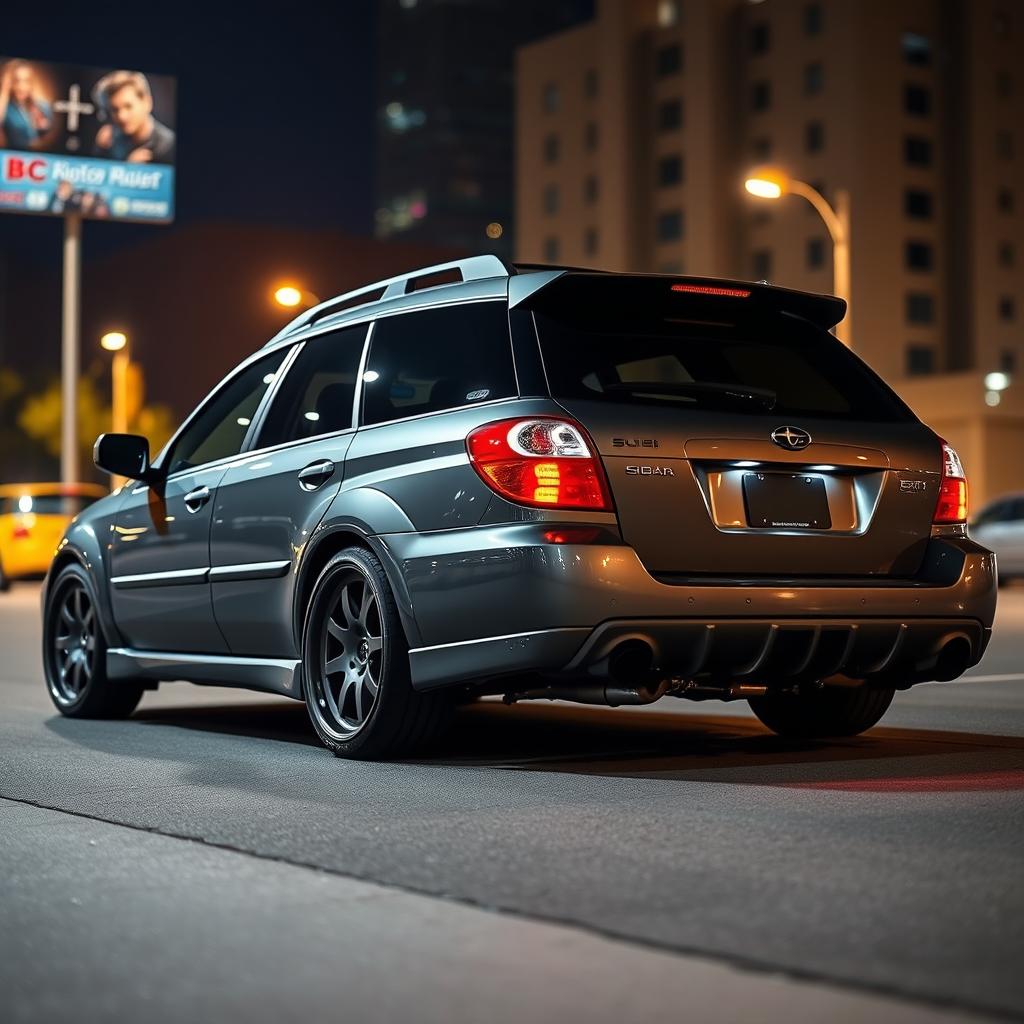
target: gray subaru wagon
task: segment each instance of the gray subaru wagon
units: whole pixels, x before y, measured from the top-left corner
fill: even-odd
[[[863,363],[828,332],[846,312],[842,300],[757,284],[518,265],[480,256],[399,276],[328,301],[300,315],[216,387],[153,460],[142,436],[106,434],[95,443],[96,465],[131,481],[75,519],[59,546],[43,591],[45,676],[55,705],[67,716],[127,716],[145,691],[169,680],[255,688],[304,700],[319,738],[339,756],[380,757],[411,751],[438,735],[455,704],[482,695],[640,706],[662,698],[743,700],[777,734],[812,738],[856,735],[878,722],[898,690],[929,680],[951,680],[979,661],[990,637],[996,598],[995,556],[966,536],[967,485],[958,457]]]

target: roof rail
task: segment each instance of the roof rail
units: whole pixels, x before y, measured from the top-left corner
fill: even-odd
[[[463,282],[512,276],[516,270],[494,254],[484,254],[427,267],[377,282],[332,298],[303,312],[278,332],[264,347],[268,347],[289,336],[306,326],[326,317],[337,311],[396,297],[407,294],[410,286],[417,279],[448,271],[459,271]],[[352,301],[367,296],[364,303]]]

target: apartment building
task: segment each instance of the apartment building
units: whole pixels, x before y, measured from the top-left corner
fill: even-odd
[[[1004,0],[601,0],[593,20],[520,49],[517,64],[517,257],[613,269],[737,277],[820,291],[832,290],[832,243],[822,219],[803,198],[758,199],[745,193],[743,181],[758,165],[771,165],[817,188],[831,203],[840,189],[850,196],[852,343],[856,351],[897,387],[920,413],[966,448],[980,496],[1024,484],[1024,60],[1024,8]],[[987,373],[1008,373],[1011,386],[996,394],[983,385]]]

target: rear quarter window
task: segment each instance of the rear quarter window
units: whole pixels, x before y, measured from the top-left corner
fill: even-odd
[[[363,382],[363,423],[368,425],[510,397],[517,393],[506,302],[500,301],[461,304],[381,318],[374,324]]]

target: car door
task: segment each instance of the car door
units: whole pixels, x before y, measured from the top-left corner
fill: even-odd
[[[111,598],[115,620],[129,647],[164,652],[224,653],[228,648],[213,615],[209,579],[209,549],[213,499],[231,459],[239,454],[261,403],[287,352],[283,349],[250,361],[220,385],[186,422],[156,464],[166,474],[160,483],[134,486],[118,511],[110,541]]]
[[[255,449],[228,467],[217,491],[211,537],[211,585],[216,619],[233,655],[294,658],[297,653],[292,627],[292,603],[297,564],[307,543],[339,489],[352,436],[356,382],[368,328],[363,324],[309,337],[285,371],[256,430]]]

